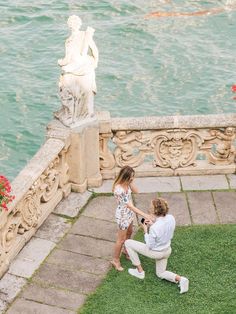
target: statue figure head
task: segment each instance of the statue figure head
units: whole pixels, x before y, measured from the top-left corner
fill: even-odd
[[[80,18],[76,15],[71,15],[68,19],[67,24],[69,28],[73,30],[80,29],[80,28],[82,24],[82,22]]]
[[[230,136],[234,134],[235,129],[232,127],[227,127],[225,130],[225,135],[226,135]]]

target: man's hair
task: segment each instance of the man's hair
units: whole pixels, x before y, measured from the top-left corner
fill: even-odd
[[[167,201],[162,198],[156,198],[152,200],[153,209],[153,213],[157,216],[166,216],[167,212],[168,214],[169,208],[167,202]]]

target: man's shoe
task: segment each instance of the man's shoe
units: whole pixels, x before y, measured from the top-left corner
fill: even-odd
[[[140,273],[137,269],[136,267],[135,269],[129,268],[128,271],[129,274],[136,277],[140,279],[144,279],[145,277],[145,273],[144,271]]]
[[[185,277],[181,277],[180,282],[179,280],[180,294],[187,292],[189,288],[189,280]]]

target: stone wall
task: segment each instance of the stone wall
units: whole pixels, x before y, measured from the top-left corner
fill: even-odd
[[[47,137],[44,144],[32,159],[19,174],[12,183],[12,193],[15,197],[14,201],[8,205],[9,210],[0,212],[0,277],[7,271],[10,263],[19,252],[35,233],[39,227],[62,199],[70,194],[71,191],[82,192],[91,186],[101,186],[102,180],[99,168],[99,124],[97,118],[93,122],[84,124],[76,127],[66,127],[57,120],[53,120],[47,127]]]
[[[115,177],[120,167],[127,165],[134,167],[136,171],[136,176],[165,176],[182,175],[235,173],[235,160],[236,114],[213,115],[150,117],[128,118],[110,118],[108,113],[101,113],[99,118],[101,122],[100,125],[100,165],[102,176],[107,179]]]
[[[68,165],[66,159],[66,153],[68,149],[68,145],[64,142],[58,139],[48,139],[24,169],[23,169],[12,183],[12,193],[15,197],[14,201],[8,206],[10,210],[1,212],[0,217],[0,277],[8,269],[10,261],[15,257],[29,239],[33,236],[37,229],[61,200],[61,199],[69,194],[71,190],[71,186],[68,175]]]
[[[83,192],[89,187],[96,187],[101,185],[103,179],[114,178],[122,166],[129,165],[135,168],[136,176],[166,176],[179,175],[235,173],[235,141],[236,115],[182,116],[160,117],[120,118],[110,118],[109,112],[102,112],[97,114],[96,118],[69,127],[65,126],[58,120],[54,120],[47,126],[47,135],[45,143],[12,183],[12,194],[16,196],[14,200],[9,206],[9,211],[0,213],[0,277],[6,272],[12,260],[35,233],[39,227],[60,201],[72,191]]]

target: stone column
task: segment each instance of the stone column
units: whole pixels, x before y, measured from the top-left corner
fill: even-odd
[[[89,187],[99,187],[102,183],[102,177],[100,172],[99,159],[99,122],[96,118],[85,120],[73,126],[67,127],[65,126],[57,120],[50,123],[50,129],[56,129],[60,128],[61,132],[67,132],[69,132],[70,136],[70,145],[66,154],[66,159],[69,166],[68,172],[69,178],[71,185],[72,190],[76,192],[83,192]],[[59,132],[51,132],[51,134],[56,134],[61,133]]]

